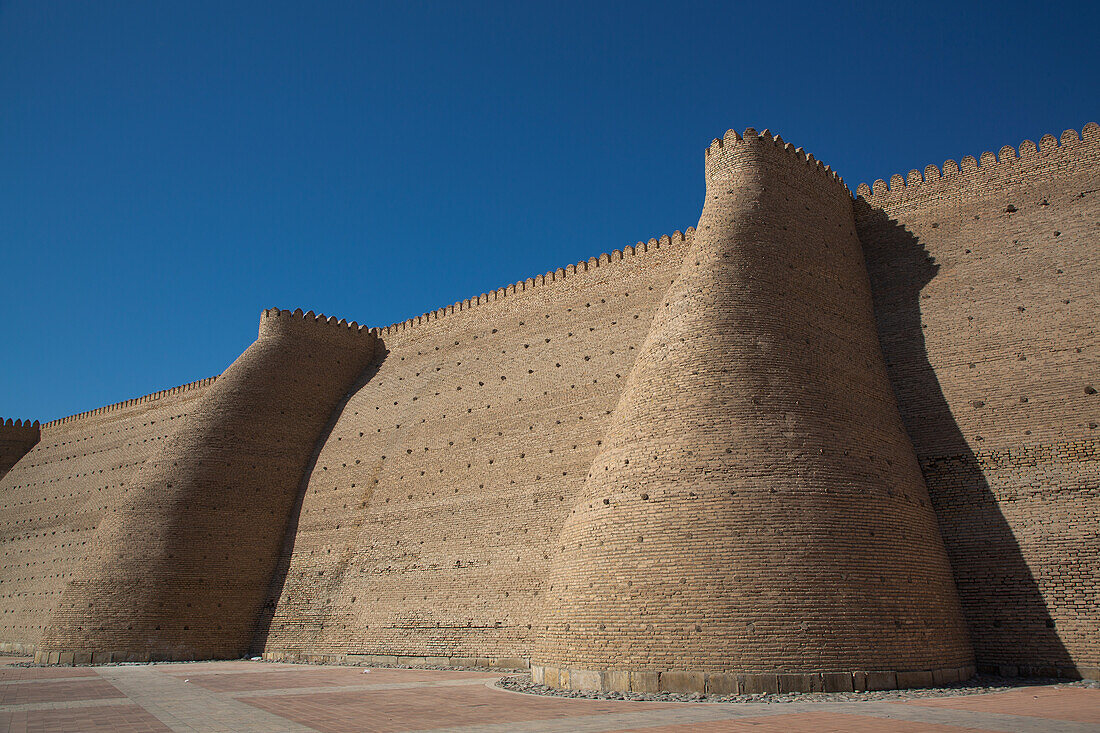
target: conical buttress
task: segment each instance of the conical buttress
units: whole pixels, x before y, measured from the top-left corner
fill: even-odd
[[[546,593],[546,625],[532,661],[535,678],[560,687],[646,690],[747,691],[908,686],[968,677],[974,661],[937,523],[915,455],[899,417],[874,326],[869,286],[847,189],[826,167],[780,140],[748,129],[743,137],[731,132],[706,153],[706,204],[679,276],[661,304],[596,461],[554,550],[557,557]]]

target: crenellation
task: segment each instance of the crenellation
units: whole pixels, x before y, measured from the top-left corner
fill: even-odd
[[[158,399],[162,397],[177,394],[181,391],[192,389],[200,389],[212,383],[218,376],[213,376],[168,389],[155,392],[139,397],[108,405],[43,423],[41,427],[46,430],[74,421],[100,415],[116,410],[124,409],[139,403]]]
[[[855,195],[864,198],[873,206],[881,207],[898,203],[902,200],[917,195],[930,195],[938,183],[951,180],[954,184],[967,185],[971,179],[980,176],[1007,176],[1018,164],[1029,168],[1040,164],[1040,159],[1049,156],[1064,156],[1071,165],[1088,165],[1100,146],[1100,126],[1089,122],[1080,132],[1070,129],[1063,132],[1059,140],[1049,133],[1042,137],[1038,146],[1030,140],[1022,141],[1017,149],[1009,145],[1002,146],[998,155],[987,151],[977,159],[972,155],[965,155],[959,163],[952,159],[945,160],[941,170],[934,165],[925,166],[923,179],[915,176],[916,171],[911,171],[907,180],[896,174],[892,176],[889,186],[880,178],[871,185],[860,183]]]
[[[581,262],[571,264],[565,267],[509,284],[495,290],[490,294],[483,293],[473,299],[467,299],[459,303],[437,309],[380,329],[383,334],[393,334],[431,321],[435,321],[456,312],[461,312],[491,301],[499,301],[514,295],[539,288],[552,286],[568,277],[583,273],[601,266],[624,261],[627,255],[634,256],[678,242],[682,243],[695,232],[691,226],[684,232],[677,230],[671,235],[663,235],[659,238],[652,238],[647,242],[639,242],[634,246],[628,246],[620,250],[613,250],[612,254],[604,253]]]

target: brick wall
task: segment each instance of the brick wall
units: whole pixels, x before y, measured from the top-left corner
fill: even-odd
[[[1011,672],[1100,674],[1100,479],[1100,394],[1100,327],[1100,128],[1092,123],[1079,135],[1073,131],[999,151],[933,167],[859,189],[858,221],[873,284],[878,328],[902,414],[920,459],[945,538],[979,664]]]
[[[118,506],[121,495],[139,469],[190,414],[195,403],[214,380],[209,379],[41,425],[41,439],[0,481],[0,651],[32,652],[40,642],[43,629],[64,588],[84,559],[102,516]]]
[[[353,324],[271,309],[262,315],[258,339],[206,390],[186,421],[122,488],[115,510],[103,516],[85,561],[75,569],[49,619],[36,658],[52,662],[240,657],[247,651],[300,482],[315,445],[332,412],[374,354],[375,335]]]
[[[272,657],[523,665],[533,656],[538,678],[560,686],[729,691],[880,687],[950,681],[970,672],[972,643],[979,663],[1006,671],[1097,674],[1098,421],[1098,127],[1085,130],[1002,151],[861,189],[854,206],[844,185],[817,162],[767,134],[728,135],[707,152],[707,197],[700,227],[560,269],[374,332],[282,312],[265,312],[258,340],[219,378],[42,426],[42,440],[0,478],[0,649],[39,649],[45,661],[235,656],[251,648]]]
[[[343,408],[313,468],[255,649],[275,656],[360,654],[523,664],[542,625],[540,610],[556,538],[598,449],[657,304],[672,281],[691,236],[691,231],[638,244],[504,289],[383,332],[384,356]]]

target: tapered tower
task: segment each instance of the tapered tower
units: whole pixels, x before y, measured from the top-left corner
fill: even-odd
[[[833,172],[780,138],[750,130],[714,141],[706,153],[706,200],[692,246],[653,323],[587,481],[554,549],[557,557],[548,586],[545,631],[532,662],[536,678],[559,687],[649,690],[741,691],[839,689],[900,686],[968,677],[974,661],[942,542],[912,446],[900,420],[875,331],[868,278],[854,224],[851,194]]]

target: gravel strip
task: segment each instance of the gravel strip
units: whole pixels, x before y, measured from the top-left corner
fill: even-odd
[[[957,696],[1000,692],[1016,688],[1036,686],[1080,687],[1100,689],[1100,682],[1087,680],[1070,682],[1057,679],[1029,678],[1008,678],[985,675],[978,675],[965,682],[936,688],[830,693],[801,693],[729,695],[706,695],[699,693],[670,693],[603,692],[584,690],[564,690],[533,683],[529,674],[521,674],[501,678],[496,684],[502,689],[529,694],[585,699],[674,702],[740,703],[849,702],[889,701]]]

